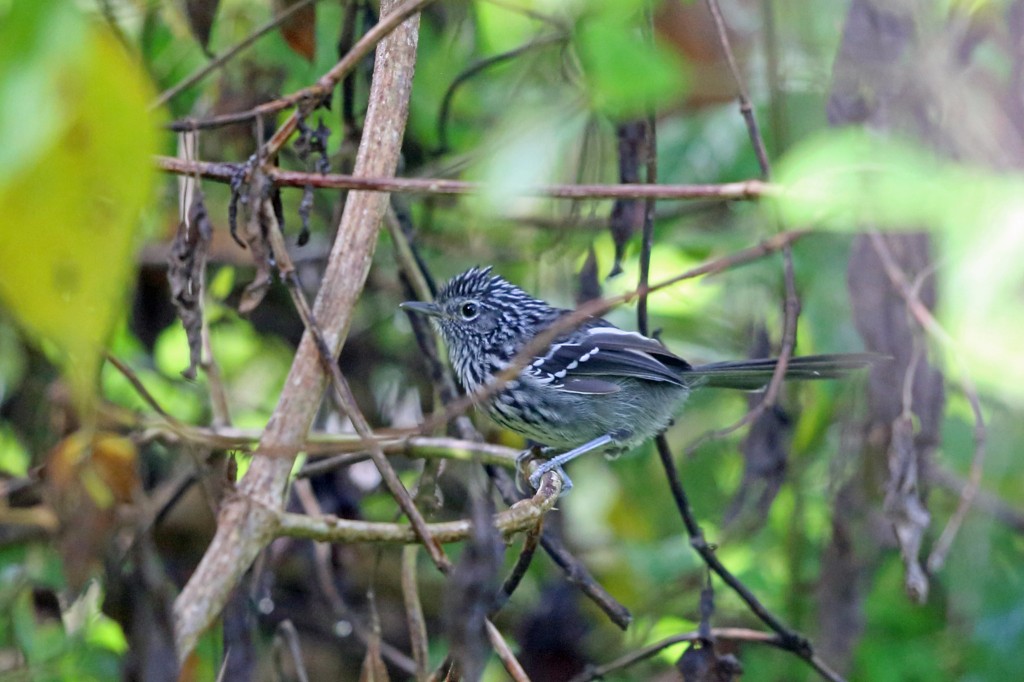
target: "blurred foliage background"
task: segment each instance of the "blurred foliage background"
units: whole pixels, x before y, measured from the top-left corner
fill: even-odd
[[[977,383],[986,442],[981,488],[922,604],[908,595],[888,497],[887,426],[871,431],[874,377],[787,387],[770,426],[698,442],[704,432],[734,423],[753,405],[743,394],[697,393],[668,435],[697,516],[722,561],[782,619],[811,638],[823,658],[855,680],[1006,680],[1024,676],[1024,474],[1016,459],[1024,381],[1022,281],[1024,249],[1024,2],[807,3],[789,0],[729,0],[722,9],[779,185],[764,202],[658,201],[650,281],[663,279],[787,229],[814,229],[792,247],[799,298],[797,354],[874,350],[855,321],[866,292],[891,286],[850,261],[864,229],[927,235],[915,243],[941,332],[918,336],[939,376],[914,418],[920,499],[931,519],[922,533],[925,557],[957,508],[975,451],[975,418],[960,379]],[[288,0],[0,0],[0,473],[0,679],[214,679],[229,658],[227,679],[300,679],[282,622],[292,622],[308,679],[357,679],[372,628],[406,656],[410,648],[398,578],[400,548],[274,541],[217,625],[180,672],[176,667],[167,608],[214,533],[216,504],[248,457],[155,437],[151,427],[163,419],[102,352],[127,364],[167,415],[201,427],[215,419],[207,374],[188,382],[189,347],[171,301],[165,262],[180,219],[177,179],[155,174],[150,155],[180,153],[164,121],[237,112],[311,84],[378,18],[374,2],[312,1],[201,80],[153,108],[153,100],[295,3]],[[393,204],[411,223],[422,262],[438,281],[481,263],[553,303],[571,307],[588,295],[626,293],[639,281],[640,238],[635,225],[609,231],[614,201],[525,197],[523,188],[550,183],[619,183],[624,125],[655,115],[659,184],[724,183],[761,176],[711,16],[702,1],[441,0],[424,12],[401,176],[478,179],[486,189],[471,196],[397,195]],[[649,445],[617,462],[587,457],[571,465],[575,489],[546,521],[635,619],[626,633],[607,621],[546,557],[537,556],[520,590],[496,618],[533,680],[562,680],[668,636],[696,629],[705,568],[688,544],[657,458]],[[236,312],[242,291],[254,276],[250,256],[228,233],[229,187],[202,182],[213,230],[204,311],[233,427],[260,430],[273,411],[303,327],[281,285],[248,317]],[[785,291],[778,254],[651,295],[651,325],[674,352],[699,363],[779,352]],[[405,317],[393,243],[383,231],[340,365],[374,427],[414,427],[438,402]],[[280,195],[291,252],[308,295],[315,294],[346,195],[337,189],[314,192],[308,244],[296,245],[303,192],[285,188]],[[311,478],[322,511],[352,518],[393,521],[397,508],[368,461]],[[333,173],[351,170],[373,60],[367,60],[308,122],[328,127],[327,153]],[[768,647],[724,643],[754,680],[816,679],[799,658]],[[196,158],[243,163],[255,149],[254,129],[246,122],[199,133]],[[443,579],[422,560],[419,576],[434,666],[449,651]],[[466,517],[468,463],[452,462],[441,479],[438,520]],[[681,644],[605,679],[677,679]],[[714,626],[760,627],[743,602],[717,582]],[[314,428],[333,433],[350,427],[326,405]],[[475,419],[490,440],[519,448],[522,439]],[[636,308],[627,305],[608,315],[619,326],[636,328]],[[285,147],[278,165],[312,171],[295,149]],[[400,460],[407,486],[416,480],[417,463]],[[913,325],[900,301],[892,325]],[[492,656],[483,678],[505,679]],[[393,679],[409,675],[387,655]]]

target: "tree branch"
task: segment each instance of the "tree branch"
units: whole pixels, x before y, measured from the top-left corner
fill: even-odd
[[[654,185],[642,184],[559,184],[520,188],[514,191],[525,196],[538,196],[567,199],[651,199],[674,200],[709,199],[723,200],[748,200],[776,194],[781,190],[778,186],[761,180],[751,180],[714,184]],[[307,187],[434,195],[468,195],[480,193],[485,187],[482,183],[441,178],[405,178],[388,176],[374,177],[363,174],[332,174],[287,170],[268,165],[264,170],[268,179],[276,186],[303,188]],[[157,155],[153,159],[159,170],[178,175],[193,175],[217,182],[230,183],[244,164],[221,162],[200,161]]]
[[[275,410],[269,421],[250,469],[239,485],[239,494],[228,498],[219,515],[217,532],[196,570],[174,604],[175,632],[180,661],[188,656],[202,632],[213,622],[234,586],[262,548],[276,535],[278,523],[276,513],[282,506],[293,459],[305,439],[328,379],[311,333],[304,335]],[[317,320],[323,321],[324,337],[336,358],[352,319],[352,312],[363,287],[377,241],[378,227],[388,201],[386,194],[357,192],[349,194],[313,312]],[[417,40],[418,16],[408,20],[379,43],[368,109],[354,174],[358,176],[392,176],[396,168],[407,115]],[[265,451],[277,454],[274,458],[262,455]]]

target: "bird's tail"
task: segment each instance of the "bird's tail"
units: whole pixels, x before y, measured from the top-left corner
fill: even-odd
[[[752,359],[754,360],[719,362],[693,367],[688,376],[700,379],[703,386],[747,390],[758,390],[765,387],[771,379],[777,364],[778,359]],[[886,358],[882,355],[867,353],[851,353],[849,354],[828,354],[794,357],[789,360],[785,375],[787,380],[808,380],[841,378],[853,371],[865,368]]]

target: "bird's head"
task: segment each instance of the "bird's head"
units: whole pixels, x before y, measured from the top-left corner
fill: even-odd
[[[470,365],[495,364],[508,360],[521,346],[557,316],[558,311],[492,272],[490,267],[482,268],[474,267],[454,277],[441,288],[434,303],[408,302],[400,304],[403,310],[428,315],[445,341],[453,364],[462,378],[466,379],[466,371]]]

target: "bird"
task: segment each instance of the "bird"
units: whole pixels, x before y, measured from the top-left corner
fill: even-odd
[[[572,483],[562,466],[584,454],[600,451],[611,458],[632,449],[664,431],[674,421],[692,390],[706,387],[760,390],[768,384],[779,360],[757,359],[692,365],[658,341],[638,332],[621,329],[603,318],[591,317],[575,328],[556,336],[545,350],[530,358],[519,373],[496,390],[487,391],[478,403],[492,420],[541,446],[542,461],[527,478],[535,490],[544,474],[556,469],[562,478],[562,493],[570,491]],[[434,302],[410,301],[399,304],[406,313],[427,315],[445,343],[450,364],[463,387],[471,395],[481,390],[507,369],[527,344],[571,311],[553,306],[492,272],[492,267],[473,267],[450,279],[438,292]],[[786,379],[836,379],[871,364],[876,357],[865,352],[792,357],[786,367]]]

